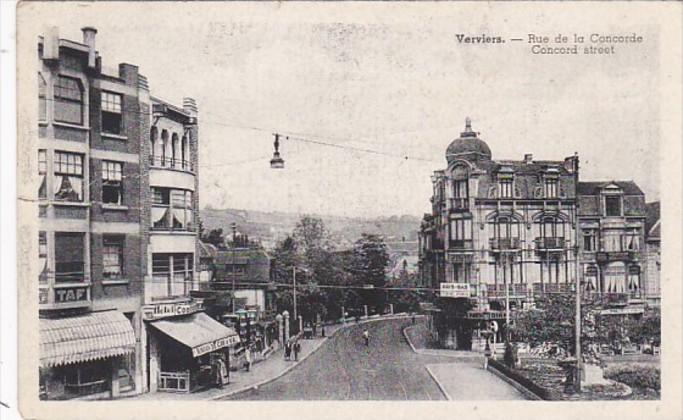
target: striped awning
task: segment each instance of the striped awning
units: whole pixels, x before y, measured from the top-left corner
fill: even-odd
[[[197,357],[226,347],[232,346],[240,342],[239,335],[232,329],[227,327],[211,318],[203,312],[198,312],[188,316],[171,318],[150,322],[151,325],[166,335],[183,344],[191,349],[193,357]]]
[[[40,319],[40,367],[48,367],[83,362],[107,358],[132,353],[135,348],[135,335],[131,322],[119,311],[105,311],[103,312],[95,312],[84,315],[52,319]]]

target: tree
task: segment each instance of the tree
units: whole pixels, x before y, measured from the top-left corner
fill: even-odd
[[[536,300],[536,308],[519,313],[511,329],[513,340],[527,342],[533,347],[545,342],[559,344],[566,352],[574,353],[574,320],[575,308],[574,297],[570,294],[550,294]]]
[[[354,278],[355,284],[373,288],[367,289],[363,289],[360,294],[365,304],[373,308],[377,313],[381,313],[384,309],[387,298],[384,288],[386,284],[386,271],[389,261],[386,245],[381,237],[377,235],[364,233],[354,244],[349,270]]]
[[[207,236],[200,238],[203,242],[212,244],[221,250],[226,249],[224,236],[222,227],[217,229],[211,229]]]

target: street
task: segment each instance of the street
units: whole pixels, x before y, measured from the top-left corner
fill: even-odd
[[[442,400],[446,399],[426,369],[425,365],[452,363],[454,359],[443,356],[431,356],[414,353],[406,342],[402,333],[402,328],[410,324],[410,320],[392,320],[351,326],[341,331],[319,350],[286,375],[253,391],[226,398],[240,400]],[[370,346],[366,348],[362,335],[364,327],[368,329],[370,337]]]

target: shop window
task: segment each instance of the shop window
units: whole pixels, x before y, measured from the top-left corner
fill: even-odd
[[[54,174],[55,196],[55,200],[71,201],[78,202],[83,200],[83,155],[72,153],[55,151],[54,156]]]
[[[108,391],[111,373],[109,360],[100,360],[100,361],[80,363],[75,365],[70,365],[63,367],[64,371],[64,382],[67,395],[77,396],[86,395]]]
[[[597,229],[583,229],[583,247],[584,251],[592,252],[597,251]]]
[[[621,216],[621,196],[605,196],[605,215],[615,217]]]
[[[84,109],[83,88],[79,79],[59,75],[54,86],[54,112],[56,121],[79,125],[83,125],[83,107]]]
[[[42,74],[39,71],[38,76],[38,80],[39,102],[39,110],[38,117],[39,121],[47,121],[47,100],[46,96],[47,86],[46,82]]]
[[[47,159],[46,150],[40,149],[38,152],[38,171],[40,182],[38,197],[42,199],[47,199],[47,187],[46,183],[47,179]]]
[[[102,131],[106,133],[115,134],[121,134],[123,130],[122,123],[122,95],[110,92],[102,91],[101,98],[101,111]]]
[[[123,203],[122,171],[123,164],[120,162],[102,160],[102,203],[122,205]]]
[[[56,232],[54,248],[55,254],[55,280],[58,282],[82,282],[85,278],[85,262],[84,233],[62,232]]]
[[[123,252],[125,238],[121,235],[104,235],[103,239],[102,257],[103,259],[103,278],[111,280],[121,279],[123,276]]]

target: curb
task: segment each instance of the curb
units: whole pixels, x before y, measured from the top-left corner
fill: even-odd
[[[428,373],[439,389],[448,401],[452,401],[453,399],[452,398],[445,389],[439,381],[428,365],[425,366],[425,367]]]
[[[524,395],[528,400],[534,400],[539,401],[543,400],[542,398],[531,391],[516,381],[506,375],[491,365],[489,363],[488,370],[496,376],[504,381],[509,384]]]
[[[449,357],[459,359],[464,361],[470,359],[469,357],[463,357],[462,355],[442,353],[434,353],[430,352],[430,349],[416,349],[416,348],[410,339],[407,330],[414,327],[413,325],[402,328],[404,329],[402,331],[405,339],[413,351],[414,353],[429,356],[436,356]],[[471,359],[478,358],[482,356],[472,356]]]
[[[345,329],[350,326],[372,322],[406,318],[407,315],[400,314],[396,315],[392,315],[385,318],[376,318],[363,320],[357,323],[352,323],[350,322],[342,325],[323,340],[319,342],[313,350],[305,356],[299,359],[297,363],[292,364],[285,369],[274,376],[256,383],[252,384],[227,392],[223,394],[214,396],[206,399],[212,401],[254,390],[275,380],[280,378],[286,374],[320,349],[328,340],[336,335],[340,331]]]

